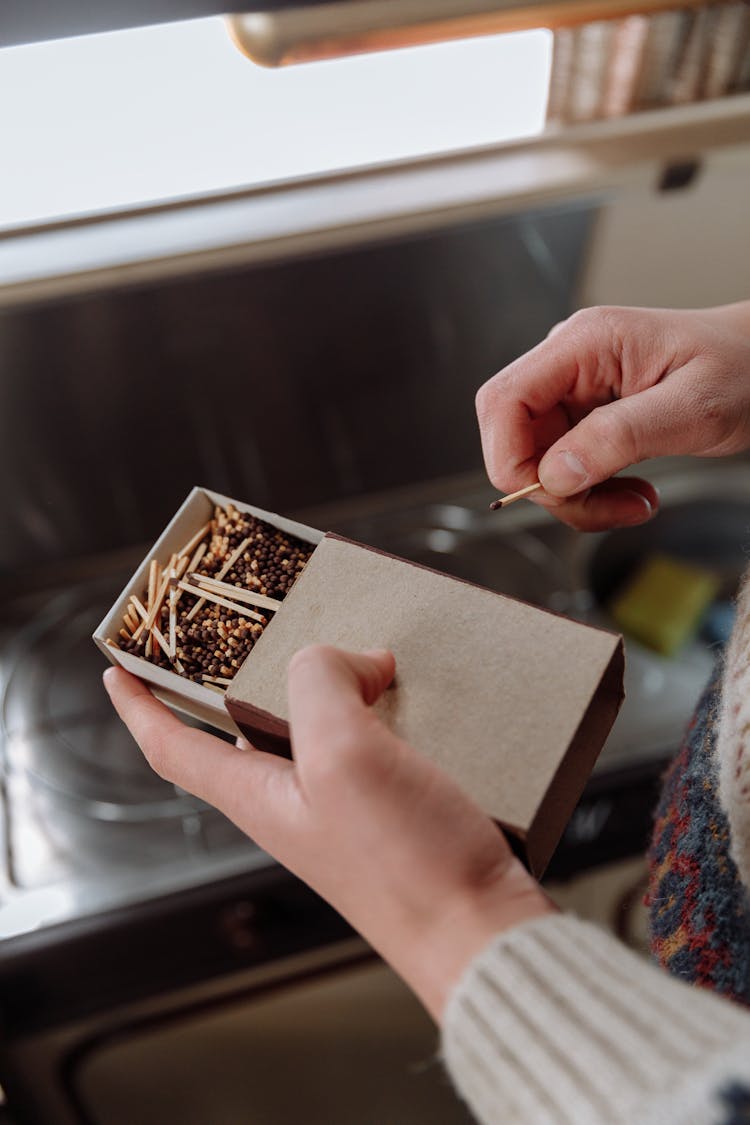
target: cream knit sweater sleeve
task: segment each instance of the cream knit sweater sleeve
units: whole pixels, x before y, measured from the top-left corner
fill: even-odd
[[[745,1118],[733,1118],[729,1107],[733,1091],[750,1102],[750,1013],[708,992],[685,985],[642,959],[598,927],[566,915],[551,915],[499,935],[471,965],[448,1003],[443,1026],[443,1057],[452,1080],[481,1125],[725,1125]]]

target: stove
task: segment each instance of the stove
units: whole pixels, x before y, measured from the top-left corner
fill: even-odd
[[[100,677],[105,665],[90,635],[148,548],[141,544],[122,555],[89,559],[0,600],[0,733],[2,756],[0,891],[0,1009],[4,1032],[0,1048],[0,1078],[21,1121],[31,1124],[104,1122],[87,1109],[80,1089],[85,1064],[115,1041],[208,1009],[230,1009],[239,995],[252,1006],[271,989],[287,991],[315,975],[340,972],[372,954],[341,917],[214,810],[153,774],[108,702]],[[610,625],[606,609],[613,585],[651,552],[669,552],[719,570],[728,598],[746,564],[750,527],[750,460],[737,458],[719,462],[654,462],[644,470],[662,492],[663,513],[644,528],[595,536],[578,536],[529,503],[496,514],[487,509],[493,494],[484,477],[474,474],[291,514],[301,520],[593,624]],[[716,642],[701,636],[670,662],[627,641],[627,700],[557,851],[548,874],[558,880],[627,856],[643,853],[661,777],[717,656]]]
[[[1,660],[0,715],[4,769],[3,803],[4,883],[0,900],[0,937],[5,938],[89,914],[101,912],[270,865],[273,861],[219,813],[154,774],[113,710],[102,684],[103,661],[90,636],[128,576],[121,572],[35,596],[6,614]]]
[[[100,679],[104,664],[90,637],[141,556],[140,546],[114,566],[103,560],[87,567],[89,574],[7,602],[0,620],[0,730],[3,758],[2,818],[4,849],[0,895],[0,937],[6,938],[249,873],[277,869],[273,861],[220,814],[153,773],[110,705]],[[596,536],[578,536],[529,503],[495,514],[487,509],[493,494],[483,477],[463,477],[299,513],[301,519],[549,609],[607,628],[606,603],[611,587],[641,557],[655,551],[671,551],[722,570],[727,597],[732,595],[744,566],[750,519],[750,477],[747,458],[710,462],[655,461],[646,470],[662,491],[663,512],[655,522],[639,529]],[[628,642],[627,701],[597,765],[592,786],[623,774],[656,773],[675,750],[695,701],[711,673],[716,654],[711,645],[700,639],[670,661]]]

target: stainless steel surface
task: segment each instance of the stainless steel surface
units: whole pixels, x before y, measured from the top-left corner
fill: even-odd
[[[0,488],[5,521],[0,553],[0,665],[3,669],[6,862],[0,875],[0,935],[17,934],[267,866],[270,861],[222,820],[148,774],[137,750],[124,736],[102,693],[100,659],[87,635],[193,484],[200,483],[287,515],[332,498],[344,524],[347,497],[357,509],[370,496],[416,482],[419,491],[441,474],[479,473],[481,462],[472,395],[483,378],[532,344],[570,310],[569,301],[591,221],[589,204],[511,220],[484,222],[382,245],[123,291],[106,289],[65,302],[5,309],[0,314]],[[455,530],[446,509],[427,512],[422,523],[401,511],[401,495],[387,504],[399,537],[417,536],[403,547],[432,556]],[[504,541],[493,546],[495,565],[522,578],[534,545]],[[468,540],[455,550],[469,568],[473,551]]]
[[[589,205],[515,219],[485,222],[396,243],[210,277],[199,276],[124,292],[105,290],[64,303],[0,312],[0,497],[5,523],[0,548],[0,598],[39,567],[152,542],[196,481],[278,513],[482,468],[473,402],[475,390],[488,375],[531,346],[570,311],[569,300],[593,216]]]
[[[222,820],[150,775],[103,699],[99,658],[87,634],[191,486],[197,482],[565,614],[607,625],[599,578],[634,550],[651,551],[669,521],[663,516],[646,530],[595,538],[575,535],[527,501],[490,513],[491,489],[482,470],[472,395],[489,374],[531,346],[568,312],[593,212],[589,205],[473,224],[370,248],[128,291],[106,291],[67,302],[0,313],[0,486],[6,531],[0,547],[0,670],[2,674],[4,863],[0,872],[0,935],[18,934],[268,865],[270,860]],[[598,769],[663,757],[673,751],[714,658],[700,642],[669,662],[628,645],[628,700]],[[690,527],[699,514],[698,542],[718,542],[735,574],[750,490],[747,460],[668,462],[648,466],[679,526]]]
[[[119,588],[120,574],[35,596],[24,608],[20,623],[11,629],[7,616],[1,640],[0,737],[2,741],[4,857],[0,895],[0,938],[123,905],[269,863],[269,859],[220,814],[154,775],[112,710],[101,683],[102,661],[89,636]]]
[[[89,639],[90,630],[122,582],[119,574],[26,601],[22,628],[7,625],[2,654],[5,849],[4,882],[0,895],[0,937],[269,864],[270,860],[216,813],[151,774],[106,702],[100,680],[101,660]],[[724,461],[663,461],[643,467],[662,492],[663,514],[644,528],[593,536],[578,535],[529,502],[496,513],[488,510],[494,493],[482,475],[471,475],[303,513],[307,522],[332,529],[432,567],[594,624],[612,627],[606,608],[609,593],[639,559],[660,550],[720,568],[726,596],[735,590],[750,547],[750,460],[738,458]],[[678,746],[687,719],[710,674],[717,652],[700,638],[669,660],[627,641],[627,700],[598,764],[598,772],[669,756]]]

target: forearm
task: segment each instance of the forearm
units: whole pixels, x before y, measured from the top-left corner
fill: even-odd
[[[529,1123],[592,1125],[627,1125],[659,1121],[663,1125],[713,1125],[731,1119],[722,1109],[721,1091],[740,1083],[750,1096],[750,1014],[704,991],[683,985],[659,971],[598,928],[564,915],[541,919],[500,936],[473,962],[449,1001],[443,1024],[443,1055],[453,1081],[482,1125],[525,1125]]]

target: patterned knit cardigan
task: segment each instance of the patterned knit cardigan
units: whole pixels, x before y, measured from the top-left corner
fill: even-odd
[[[750,576],[739,598],[737,623],[723,665],[718,668],[689,728],[681,750],[667,774],[657,814],[649,859],[649,889],[646,902],[649,907],[652,953],[663,966],[683,980],[711,989],[750,1006]]]

